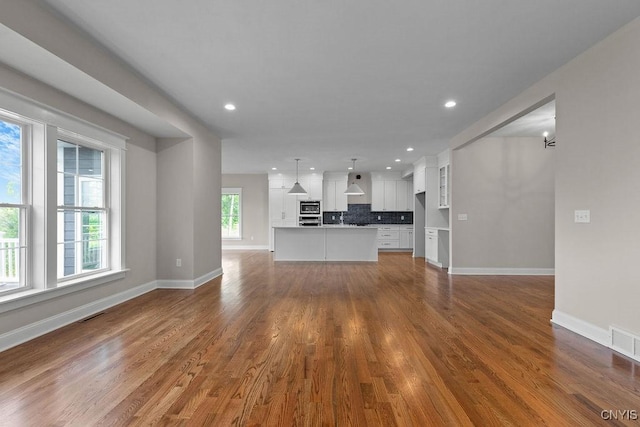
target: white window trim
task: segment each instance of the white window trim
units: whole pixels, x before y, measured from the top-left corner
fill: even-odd
[[[30,124],[31,137],[29,143],[30,161],[27,165],[32,174],[29,183],[29,203],[42,213],[37,216],[47,218],[40,221],[33,220],[27,232],[28,244],[32,249],[29,254],[26,287],[14,292],[9,291],[0,295],[0,313],[22,307],[124,278],[127,271],[125,247],[126,226],[125,217],[125,197],[126,137],[0,88],[0,113],[11,119]],[[55,230],[57,207],[57,139],[62,135],[67,138],[74,137],[110,151],[109,174],[111,178],[109,200],[112,220],[109,229],[111,269],[90,276],[74,278],[58,288],[56,255],[57,236]],[[36,187],[33,182],[46,182],[44,188]],[[34,141],[42,142],[37,149]]]
[[[110,209],[110,188],[112,184],[116,184],[120,178],[111,174],[110,169],[110,161],[112,154],[112,148],[106,146],[98,141],[94,141],[76,134],[73,134],[65,130],[59,129],[57,133],[57,140],[61,140],[73,144],[84,147],[102,151],[103,153],[103,160],[102,164],[103,172],[103,185],[104,190],[102,203],[102,207],[95,209],[106,212],[107,222],[107,243],[106,266],[96,271],[76,273],[70,276],[62,277],[58,277],[58,285],[63,286],[86,277],[87,278],[111,271],[112,260],[111,241],[113,227],[111,225],[112,221]],[[68,208],[71,206],[57,205],[57,213],[62,208]],[[61,260],[57,260],[57,270],[59,270]],[[59,244],[58,237],[56,244]],[[55,185],[60,185],[57,181]],[[61,230],[57,230],[58,234]],[[60,172],[56,170],[56,173]]]
[[[0,110],[0,119],[5,122],[15,125],[20,126],[21,130],[20,152],[21,158],[21,164],[20,203],[0,203],[0,206],[4,207],[19,208],[19,225],[20,223],[19,238],[20,246],[25,248],[24,252],[20,249],[19,257],[21,262],[19,266],[20,272],[19,287],[2,292],[3,295],[8,295],[30,289],[29,284],[32,245],[30,240],[31,222],[31,200],[30,187],[32,179],[31,174],[32,165],[30,161],[31,157],[31,131],[32,121],[14,114],[7,114],[2,110]]]
[[[234,241],[243,240],[243,230],[242,209],[243,201],[242,188],[223,187],[221,190],[221,195],[228,194],[239,194],[239,199],[240,203],[238,209],[238,219],[239,237],[223,237],[220,239],[227,241]]]

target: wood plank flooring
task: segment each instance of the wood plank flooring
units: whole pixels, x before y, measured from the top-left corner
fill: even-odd
[[[275,263],[271,253],[259,251],[230,251],[223,254],[224,276],[193,291],[158,290],[113,308],[92,319],[69,326],[0,354],[0,426],[182,425],[243,426],[353,426],[638,425],[638,421],[626,419],[603,420],[601,411],[640,410],[640,365],[565,329],[552,326],[549,321],[553,305],[553,277],[451,277],[406,253],[382,253],[378,263]]]

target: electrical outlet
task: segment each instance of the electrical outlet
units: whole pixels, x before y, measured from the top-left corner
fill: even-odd
[[[335,220],[335,215],[332,215],[331,219],[334,220]]]
[[[401,221],[404,221],[405,217],[404,215],[401,215]]]
[[[177,267],[181,267],[182,265],[182,260],[178,258],[177,260],[176,258],[176,265]]]
[[[379,214],[377,217],[378,222],[379,221],[381,220],[381,216]]]
[[[575,210],[574,213],[574,222],[577,223],[590,223],[590,210]]]

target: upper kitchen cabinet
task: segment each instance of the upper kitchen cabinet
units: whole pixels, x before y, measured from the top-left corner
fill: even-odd
[[[348,184],[348,177],[346,173],[325,173],[323,182],[324,192],[322,199],[323,201],[323,211],[348,211],[347,195],[343,193],[346,191]]]
[[[408,181],[402,179],[399,172],[381,172],[377,173],[372,173],[371,200],[371,210],[375,212],[378,211],[412,211],[413,191],[410,187]]]
[[[287,189],[291,189],[295,182],[295,175],[275,174],[269,174],[268,179],[269,184],[269,188]]]
[[[298,200],[323,200],[323,180],[322,175],[315,174],[300,176],[299,181],[303,188],[306,190],[307,194],[306,196],[298,196]]]
[[[449,208],[450,200],[450,172],[449,149],[438,155],[438,208],[445,209]]]
[[[297,200],[322,200],[323,196],[322,191],[322,185],[323,179],[321,174],[312,173],[314,174],[300,174],[298,179],[300,184],[306,191],[308,195],[292,197]],[[290,190],[296,181],[296,176],[292,174],[277,173],[279,174],[269,174],[269,189],[277,189]]]
[[[415,194],[424,193],[426,190],[426,169],[424,165],[414,167],[413,184],[413,191]]]
[[[413,203],[414,199],[413,182],[412,180],[405,180],[404,179],[396,181],[396,207],[398,211],[413,211]]]

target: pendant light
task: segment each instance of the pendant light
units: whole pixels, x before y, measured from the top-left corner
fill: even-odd
[[[352,184],[345,190],[344,194],[347,195],[363,195],[365,194],[363,190],[356,184],[354,179]],[[354,158],[352,159],[353,165],[352,169],[354,173],[355,171],[355,161],[358,160]]]
[[[291,190],[289,190],[288,194],[291,195],[307,195],[307,193],[301,185],[299,184],[298,179],[298,163],[300,159],[295,159],[296,161],[296,181],[294,185]]]

